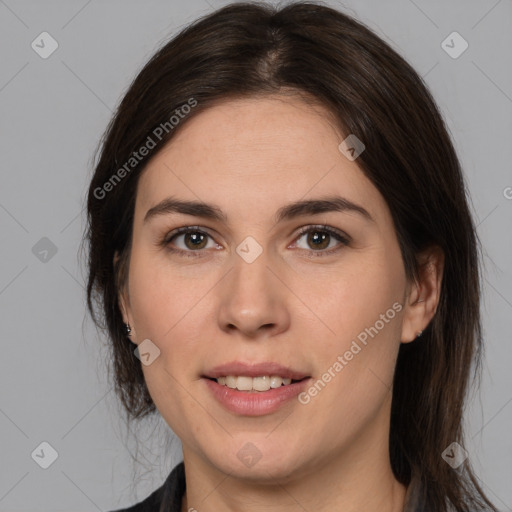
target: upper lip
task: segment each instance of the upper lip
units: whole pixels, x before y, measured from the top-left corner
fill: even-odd
[[[300,380],[308,376],[307,374],[284,366],[274,362],[265,362],[254,364],[246,363],[239,361],[235,361],[219,365],[206,372],[203,376],[209,378],[215,378],[227,376],[246,376],[250,377],[267,376],[279,376],[283,378],[289,378],[293,380]]]

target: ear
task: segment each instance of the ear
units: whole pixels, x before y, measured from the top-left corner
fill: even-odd
[[[118,301],[119,307],[123,317],[123,322],[130,324],[133,331],[133,320],[131,316],[131,310],[128,291],[127,283],[123,288],[118,290]],[[118,251],[115,251],[113,262],[115,268],[118,261],[119,257]]]
[[[411,283],[409,283],[405,301],[405,310],[402,324],[401,343],[407,343],[415,340],[421,331],[425,330],[436,312],[439,301],[444,267],[444,254],[442,250],[439,246],[432,246],[417,256],[418,262],[418,280]]]

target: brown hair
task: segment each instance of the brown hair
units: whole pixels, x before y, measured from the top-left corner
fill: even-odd
[[[460,164],[439,111],[424,82],[405,60],[362,23],[343,13],[317,3],[296,2],[279,9],[261,2],[230,4],[194,22],[165,44],[147,63],[129,87],[103,137],[88,194],[88,267],[87,306],[97,326],[109,332],[116,392],[130,419],[142,418],[156,410],[146,386],[140,364],[126,336],[117,293],[125,285],[130,253],[134,208],[138,179],[148,162],[186,122],[215,103],[232,98],[294,91],[316,99],[332,113],[345,135],[354,134],[367,146],[356,163],[382,194],[391,211],[408,279],[417,279],[417,253],[432,244],[441,247],[445,256],[443,281],[437,312],[418,342],[401,345],[395,371],[391,417],[390,458],[394,475],[407,486],[413,474],[418,474],[424,486],[427,510],[443,511],[496,510],[479,485],[468,460],[456,471],[441,459],[441,452],[454,441],[464,446],[462,423],[463,407],[471,377],[479,377],[482,347],[480,312],[479,243],[469,208]],[[147,157],[138,162],[129,160],[159,126],[167,127],[151,138],[156,146]],[[192,101],[197,102],[187,115],[178,115]],[[170,128],[169,120],[174,115],[180,117],[179,124]],[[121,256],[113,265],[115,251]]]

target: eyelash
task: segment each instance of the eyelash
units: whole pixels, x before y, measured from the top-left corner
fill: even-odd
[[[298,249],[300,250],[312,253],[310,257],[325,257],[337,252],[344,246],[349,245],[350,239],[341,232],[333,228],[323,225],[315,225],[311,226],[305,226],[300,229],[295,241],[299,240],[303,235],[311,232],[315,232],[327,233],[332,236],[342,244],[330,250],[309,251],[305,249]],[[197,226],[190,226],[177,229],[166,235],[160,244],[165,247],[172,253],[180,254],[186,257],[202,257],[201,253],[205,251],[199,250],[195,251],[178,249],[170,247],[170,243],[178,236],[182,234],[193,233],[199,233],[207,236],[211,238],[209,234],[203,231]]]

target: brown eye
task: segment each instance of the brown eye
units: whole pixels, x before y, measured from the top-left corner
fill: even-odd
[[[208,234],[206,235],[200,232],[190,232],[184,234],[184,243],[186,247],[193,250],[198,249],[202,249],[205,247]]]
[[[166,236],[162,242],[162,245],[172,252],[177,252],[189,256],[199,256],[203,249],[207,249],[208,239],[212,239],[210,235],[198,229],[191,227],[186,227],[174,231]]]
[[[330,238],[331,240],[331,235],[327,233],[323,232],[315,231],[310,231],[307,235],[307,243],[312,247],[316,249],[325,249],[329,246]]]
[[[303,238],[305,238],[307,247],[299,247],[300,249],[309,250],[309,252],[319,252],[318,256],[325,254],[330,254],[349,244],[349,238],[331,228],[324,226],[317,227],[309,227],[302,229],[300,234],[295,243],[298,247],[298,241]],[[339,243],[337,244],[331,245],[336,239]],[[330,247],[332,248],[326,251]]]

